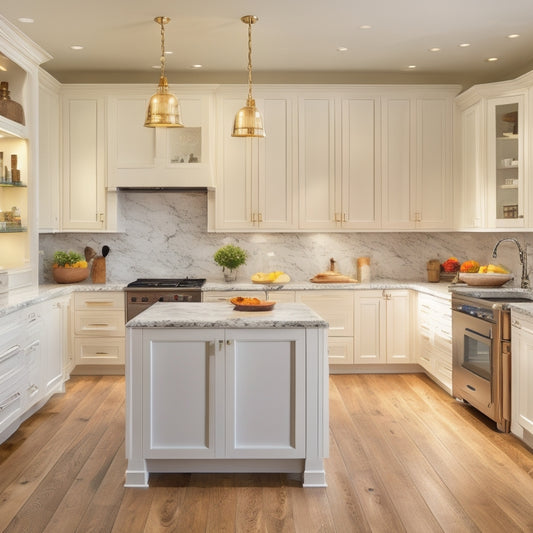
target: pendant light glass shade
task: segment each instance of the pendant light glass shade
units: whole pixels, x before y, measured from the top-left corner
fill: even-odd
[[[165,73],[165,59],[164,36],[164,25],[171,20],[167,17],[157,17],[153,20],[161,26],[161,71],[160,78],[156,93],[151,97],[146,114],[145,127],[185,127],[181,122],[180,112],[180,108],[178,100],[168,89],[168,82]]]
[[[258,18],[252,15],[242,16],[241,21],[248,25],[248,96],[245,107],[241,108],[237,113],[235,117],[232,137],[265,137],[265,133],[261,114],[255,105],[255,101],[252,96],[252,68],[251,55],[252,51],[251,40],[251,25],[258,21]]]

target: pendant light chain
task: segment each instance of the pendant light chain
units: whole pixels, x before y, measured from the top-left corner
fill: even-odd
[[[161,77],[165,77],[165,39],[164,24],[164,20],[162,17],[161,22],[161,55],[160,59],[161,71]]]
[[[251,19],[248,24],[248,101],[252,100],[252,24]]]

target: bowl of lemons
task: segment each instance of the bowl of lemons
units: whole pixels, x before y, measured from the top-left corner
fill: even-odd
[[[290,282],[290,276],[282,271],[273,271],[268,273],[260,272],[255,273],[251,277],[251,282],[258,284],[284,284]]]

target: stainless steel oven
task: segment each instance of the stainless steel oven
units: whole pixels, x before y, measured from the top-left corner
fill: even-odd
[[[206,280],[202,278],[175,278],[169,279],[155,278],[141,278],[127,285],[125,290],[126,296],[126,320],[129,321],[143,311],[158,301],[165,302],[200,302],[202,298],[201,288]]]
[[[506,304],[510,299],[503,301],[498,298],[476,298],[452,294],[452,328],[453,356],[452,389],[455,397],[470,404],[496,422],[498,429],[503,432],[508,432],[510,428],[510,377],[511,361],[510,312]]]

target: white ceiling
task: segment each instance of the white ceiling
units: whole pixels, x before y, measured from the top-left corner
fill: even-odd
[[[322,0],[172,0],[1,0],[0,13],[54,57],[42,66],[61,81],[158,81],[152,65],[159,64],[160,30],[153,18],[159,15],[169,16],[172,20],[166,27],[166,49],[174,53],[166,58],[169,83],[191,82],[194,78],[215,81],[233,72],[232,81],[246,83],[247,47],[247,27],[239,20],[242,15],[253,14],[259,17],[259,22],[253,26],[253,68],[255,82],[297,78],[310,81],[393,82],[432,80],[446,82],[468,83],[508,79],[533,68],[533,0]],[[32,24],[18,22],[20,16],[35,19]],[[70,45],[83,45],[83,51],[72,51]],[[198,72],[191,69],[192,64],[203,64]],[[490,63],[485,60],[489,57],[499,57],[498,61]],[[520,34],[520,38],[508,39],[508,34]],[[472,45],[463,49],[458,45],[466,42]],[[371,25],[371,29],[361,30],[360,25]],[[441,52],[429,52],[432,47],[439,47]],[[336,51],[341,46],[349,49],[344,52]],[[408,65],[416,65],[416,69],[409,71]]]

